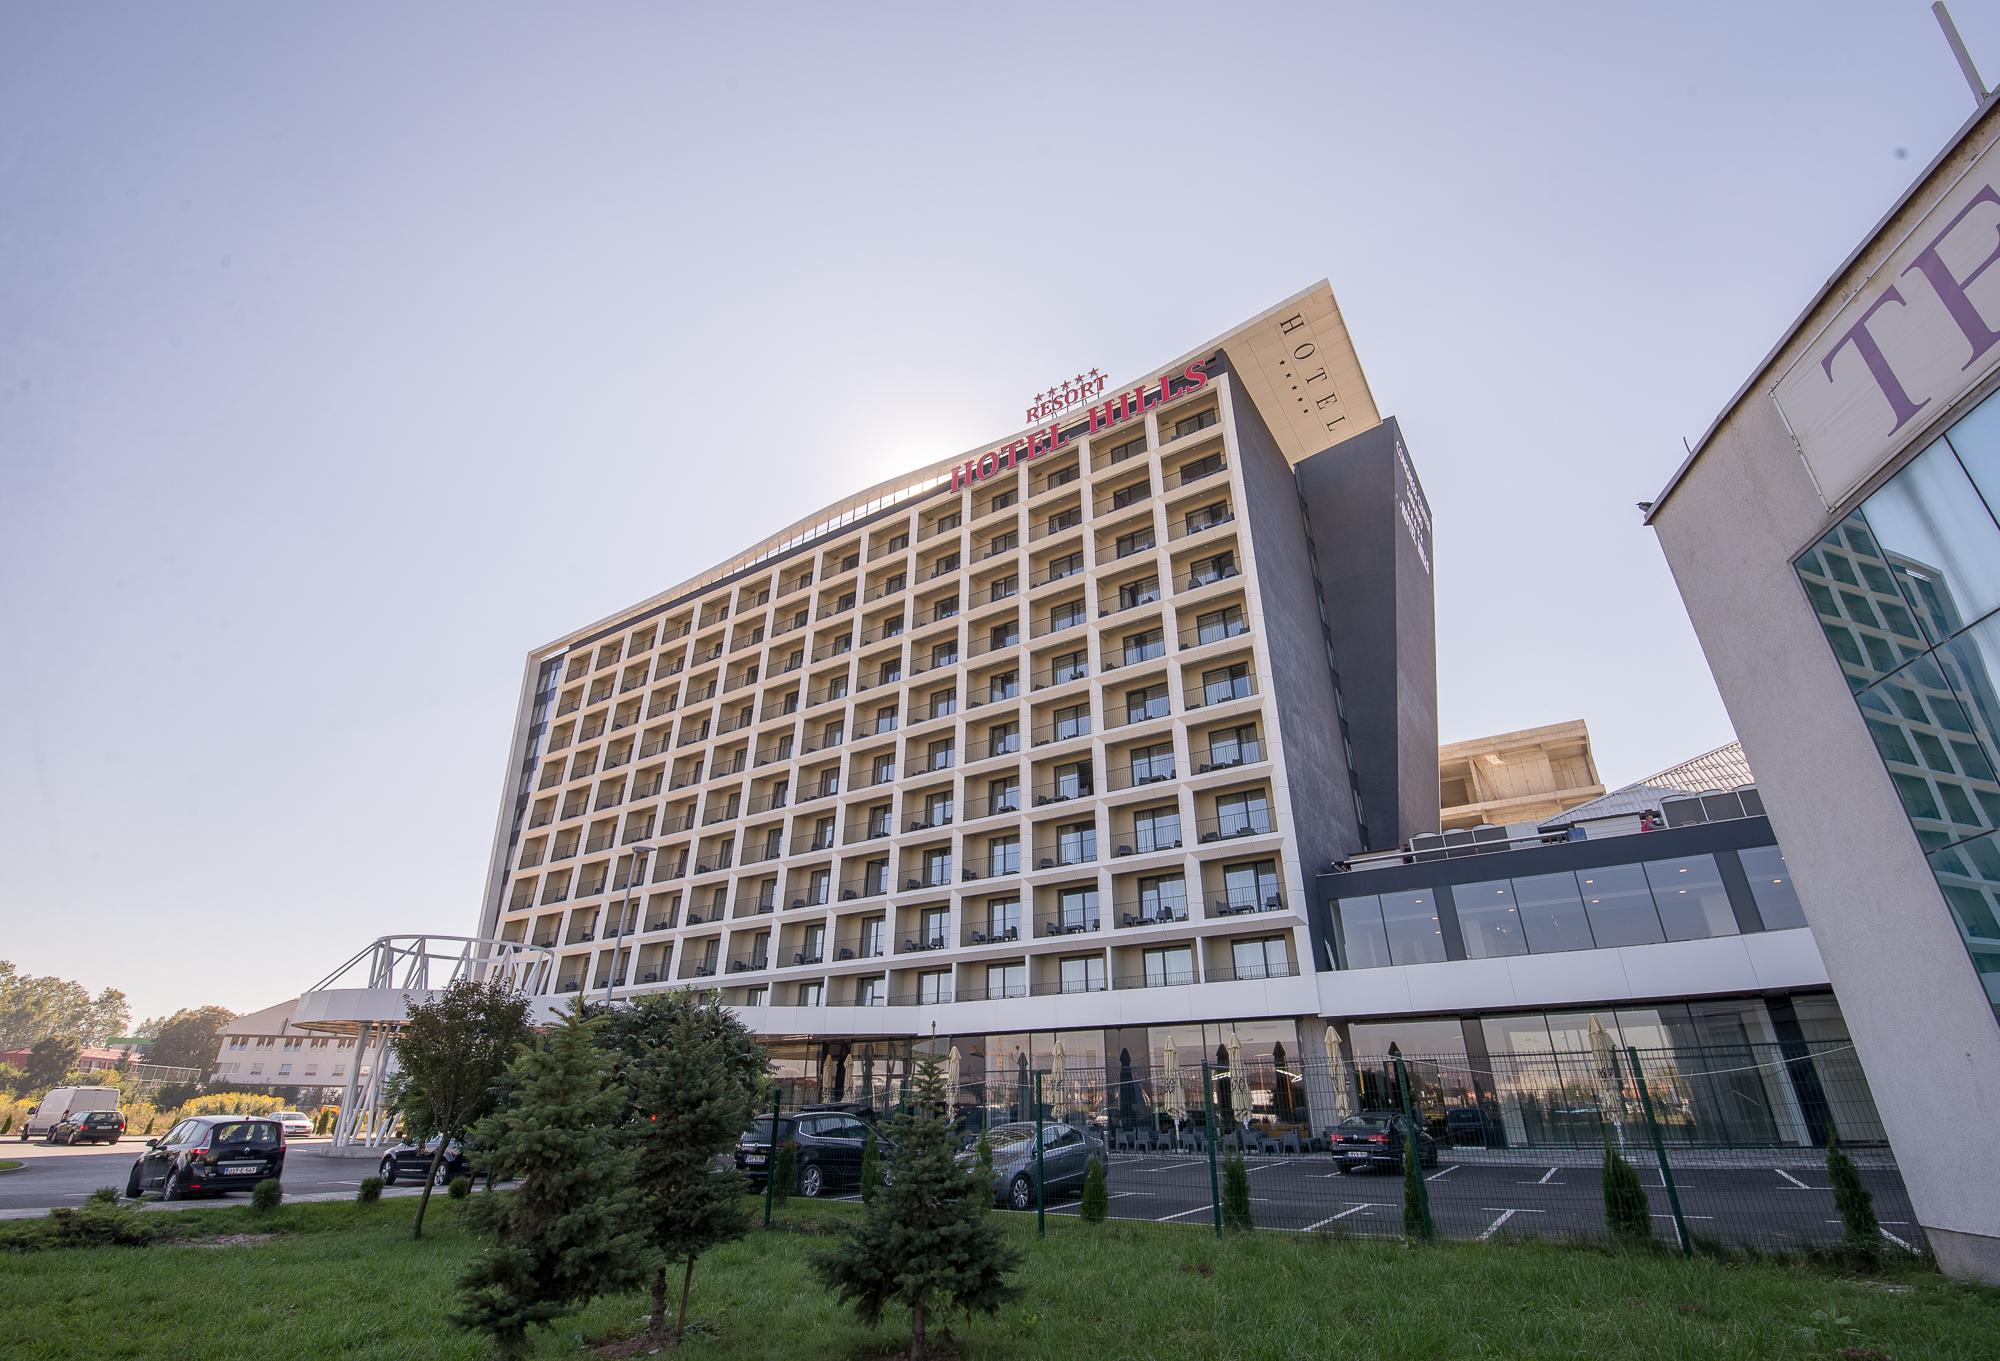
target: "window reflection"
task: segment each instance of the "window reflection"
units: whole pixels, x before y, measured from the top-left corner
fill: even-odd
[[[1742,850],[1737,853],[1765,930],[1778,930],[1806,926],[1806,921],[1782,853],[1775,845]]]

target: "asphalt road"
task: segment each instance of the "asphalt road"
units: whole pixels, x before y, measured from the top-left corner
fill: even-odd
[[[0,1219],[42,1213],[56,1206],[80,1204],[94,1189],[110,1185],[122,1192],[131,1166],[143,1148],[143,1139],[128,1137],[117,1145],[52,1146],[42,1142],[0,1141],[0,1159],[21,1159],[25,1166],[11,1173],[0,1173]],[[324,1139],[293,1140],[289,1143],[282,1182],[288,1199],[350,1198],[363,1178],[376,1173],[375,1160],[327,1156]],[[421,1187],[384,1188],[385,1196],[417,1193]],[[224,1203],[248,1201],[246,1192],[223,1197]],[[215,1204],[206,1199],[192,1199],[185,1205]]]
[[[1519,1236],[1570,1237],[1600,1235],[1605,1227],[1598,1167],[1575,1158],[1556,1166],[1519,1159],[1501,1162],[1454,1158],[1449,1152],[1424,1176],[1439,1235],[1467,1239]],[[1843,1232],[1824,1172],[1809,1158],[1759,1155],[1736,1151],[1720,1166],[1678,1165],[1674,1176],[1690,1231],[1698,1237],[1778,1249],[1838,1242]],[[1402,1222],[1401,1179],[1395,1171],[1347,1172],[1324,1154],[1246,1158],[1253,1217],[1258,1227],[1304,1232],[1400,1235]],[[122,1187],[142,1142],[130,1139],[116,1146],[54,1147],[41,1143],[0,1142],[0,1158],[23,1158],[24,1168],[0,1175],[0,1217],[19,1217],[81,1202],[98,1186]],[[1109,1209],[1112,1217],[1205,1227],[1211,1220],[1210,1171],[1206,1157],[1163,1154],[1115,1154],[1108,1163]],[[295,1140],[289,1148],[283,1181],[288,1199],[346,1199],[375,1168],[372,1159],[328,1157],[323,1140]],[[1923,1245],[1898,1174],[1887,1166],[1865,1166],[1861,1171],[1890,1244],[1915,1249]],[[1652,1160],[1632,1153],[1660,1238],[1674,1238],[1668,1197]],[[1050,1214],[1077,1214],[1077,1197],[1069,1193],[1049,1205]],[[419,1187],[384,1188],[388,1196],[418,1194]]]
[[[1568,1237],[1601,1235],[1604,1231],[1603,1200],[1598,1166],[1455,1161],[1448,1155],[1424,1176],[1437,1233],[1458,1240],[1522,1236]],[[1693,1236],[1774,1249],[1837,1243],[1843,1232],[1824,1171],[1805,1163],[1755,1167],[1754,1155],[1731,1154],[1731,1166],[1680,1166],[1673,1172],[1683,1210]],[[1401,1235],[1402,1185],[1398,1171],[1349,1172],[1336,1167],[1327,1155],[1246,1158],[1256,1226],[1305,1232]],[[1119,1154],[1111,1157],[1106,1177],[1113,1217],[1206,1225],[1211,1222],[1210,1173],[1206,1157]],[[1889,1243],[1915,1250],[1923,1245],[1898,1174],[1891,1168],[1864,1168],[1861,1173]],[[1648,1196],[1658,1237],[1673,1242],[1674,1232],[1666,1189],[1652,1159],[1629,1153]],[[1075,1214],[1079,1206],[1072,1193],[1049,1207],[1052,1213]]]

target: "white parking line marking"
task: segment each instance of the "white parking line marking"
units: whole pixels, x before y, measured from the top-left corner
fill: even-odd
[[[1435,1173],[1425,1178],[1426,1181],[1434,1181],[1449,1173],[1458,1169],[1463,1164],[1452,1164]]]
[[[1552,1178],[1556,1175],[1558,1168],[1552,1166],[1539,1181],[1532,1184],[1542,1185],[1549,1184]]]
[[[1207,1205],[1199,1205],[1189,1209],[1156,1218],[1153,1222],[1166,1222],[1193,1214],[1210,1212],[1211,1207]]]
[[[1683,1219],[1699,1219],[1706,1220],[1713,1219],[1713,1216],[1694,1214],[1683,1214]],[[1673,1216],[1669,1213],[1654,1213],[1649,1217],[1672,1220]]]
[[[1773,1171],[1787,1182],[1791,1183],[1791,1187],[1786,1189],[1821,1190],[1829,1188],[1817,1188],[1809,1186],[1781,1168],[1774,1168]]]
[[[1520,1213],[1547,1213],[1544,1211],[1531,1209],[1492,1207],[1483,1207],[1488,1211],[1499,1211],[1499,1217],[1479,1235],[1477,1241],[1484,1241],[1488,1239],[1514,1215]]]
[[[1907,1241],[1891,1233],[1887,1229],[1878,1227],[1878,1231],[1890,1241],[1913,1255],[1917,1255],[1917,1249]]]
[[[1312,1232],[1328,1224],[1372,1208],[1381,1207],[1370,1203],[1361,1203],[1307,1226],[1304,1232]]]

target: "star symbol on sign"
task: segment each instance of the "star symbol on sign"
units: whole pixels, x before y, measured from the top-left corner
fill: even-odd
[[[1038,404],[1045,400],[1046,394],[1038,391],[1034,399],[1037,404]]]
[[[1074,382],[1080,385],[1084,380],[1084,376],[1081,372],[1074,376]]]
[[[1089,370],[1089,376],[1094,378],[1098,376],[1100,372],[1099,368],[1094,367]]]

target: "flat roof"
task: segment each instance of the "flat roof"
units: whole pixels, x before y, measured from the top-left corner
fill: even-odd
[[[1921,170],[1905,190],[1829,276],[1687,452],[1686,456],[1645,511],[1643,522],[1649,526],[1724,423],[1788,347],[1853,266],[1927,184],[1940,167],[1968,140],[1974,129],[2000,101],[2000,90],[1988,95],[1969,118]]]

